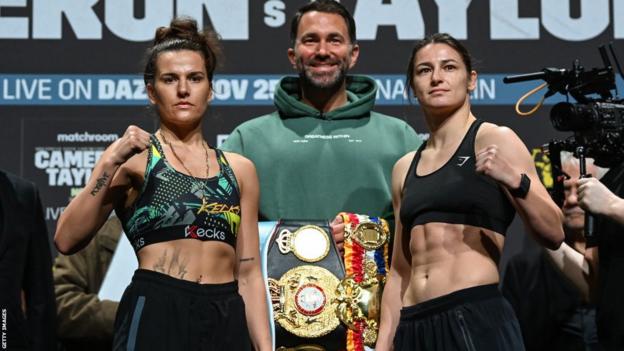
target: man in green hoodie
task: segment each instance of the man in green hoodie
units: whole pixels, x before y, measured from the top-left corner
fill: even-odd
[[[298,73],[298,77],[289,76],[282,79],[276,89],[274,101],[278,111],[248,121],[237,127],[222,146],[226,150],[239,153],[252,160],[257,168],[260,184],[260,220],[292,219],[323,220],[332,219],[339,211],[344,211],[388,218],[392,217],[390,185],[392,167],[400,157],[419,146],[420,141],[413,129],[401,120],[373,112],[377,86],[373,79],[363,76],[346,75],[358,60],[359,50],[355,36],[355,23],[350,13],[339,3],[332,0],[319,0],[308,4],[299,9],[291,24],[292,47],[288,49],[288,58]]]
[[[359,48],[355,41],[355,22],[349,12],[339,3],[332,0],[317,0],[300,8],[291,22],[292,47],[288,49],[288,58],[299,77],[290,76],[282,78],[276,88],[274,102],[278,111],[245,122],[235,129],[222,147],[226,150],[239,153],[252,160],[256,166],[260,184],[260,220],[296,219],[308,221],[333,219],[331,230],[339,250],[342,250],[345,227],[342,216],[336,216],[341,211],[393,219],[390,184],[393,165],[403,155],[419,146],[420,140],[409,125],[399,119],[372,112],[377,90],[376,82],[369,77],[346,75],[358,60]],[[292,346],[306,344],[323,345],[327,350],[343,349],[348,341],[360,340],[365,332],[357,332],[358,337],[347,338],[348,331],[341,326],[318,332],[315,324],[297,324],[304,316],[292,317],[293,303],[303,310],[312,309],[310,316],[325,321],[325,301],[310,283],[294,301],[284,298],[287,315],[277,317],[275,330],[276,346]],[[267,258],[269,277],[274,281],[287,279],[288,257],[281,252]],[[315,263],[335,273],[329,267],[341,266],[331,263],[341,258],[331,254],[327,264]],[[294,319],[296,328],[281,325],[291,333],[284,332],[279,321]],[[318,272],[311,275],[323,281]],[[321,329],[332,323],[326,320]],[[305,264],[291,260],[289,264]],[[299,340],[293,334],[306,337]],[[311,338],[312,333],[323,336]]]

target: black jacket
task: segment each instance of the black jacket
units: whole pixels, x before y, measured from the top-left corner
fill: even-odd
[[[55,333],[55,303],[52,282],[52,262],[48,236],[38,192],[34,184],[0,170],[0,301],[3,335],[1,348],[12,350],[54,350],[56,346]]]
[[[599,283],[597,303],[597,315],[598,333],[600,342],[608,350],[624,351],[624,226],[605,217],[596,216],[595,232],[598,236],[599,266]],[[601,182],[605,185],[617,196],[624,197],[624,163],[612,168],[601,178]]]
[[[503,294],[513,307],[521,328],[525,345],[526,351],[576,351],[599,350],[595,322],[590,323],[589,320],[594,321],[593,307],[584,304],[580,294],[576,289],[551,262],[543,248],[523,252],[511,258],[507,266],[502,287]],[[572,329],[569,323],[579,322],[573,318],[580,307],[585,312],[587,324],[580,325],[576,324]],[[578,334],[582,326],[585,337]]]

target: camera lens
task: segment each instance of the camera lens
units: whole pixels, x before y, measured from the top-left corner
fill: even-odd
[[[550,115],[551,121],[554,128],[560,131],[576,131],[589,129],[592,125],[593,117],[593,111],[591,107],[583,104],[573,104],[566,102],[561,102],[552,107]]]

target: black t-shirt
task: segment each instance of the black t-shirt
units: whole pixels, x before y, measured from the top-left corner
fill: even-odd
[[[598,236],[599,266],[599,286],[597,306],[597,315],[598,333],[600,341],[608,350],[624,350],[624,226],[614,221],[604,217],[598,216],[595,223],[595,232]],[[624,198],[624,163],[611,169],[601,180],[614,194]]]

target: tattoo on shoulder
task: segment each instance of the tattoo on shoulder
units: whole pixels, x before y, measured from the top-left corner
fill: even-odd
[[[96,180],[96,184],[94,188],[90,193],[92,196],[96,196],[96,195],[106,184],[110,176],[107,172],[103,172],[101,176]]]
[[[239,259],[239,262],[244,263],[242,262],[247,262],[252,261],[256,258],[254,257],[246,257],[248,258],[243,258]]]

